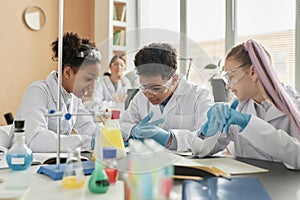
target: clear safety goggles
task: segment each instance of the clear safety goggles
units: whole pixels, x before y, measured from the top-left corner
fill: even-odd
[[[239,75],[234,73],[236,71],[247,65],[250,65],[250,63],[245,63],[243,64],[238,66],[233,68],[234,69],[225,72],[224,70],[221,74],[221,77],[223,81],[224,81],[226,85],[227,85],[231,88],[233,85],[234,84],[235,84],[245,75],[248,70],[244,71],[245,72]]]
[[[78,53],[76,57],[81,58],[93,60],[99,60],[100,62],[101,58],[101,54],[100,51],[98,51],[94,49],[89,49]]]
[[[142,85],[139,87],[142,92],[145,93],[149,92],[153,94],[161,94],[166,92],[169,88],[172,82],[173,78],[173,75],[167,82],[167,83],[162,85],[158,84],[144,85]]]

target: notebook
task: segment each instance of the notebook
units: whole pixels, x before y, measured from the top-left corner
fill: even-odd
[[[179,157],[174,164],[175,168],[175,175],[179,175],[180,177],[184,176],[185,178],[190,177],[202,177],[221,176],[229,178],[232,175],[250,174],[257,173],[264,173],[269,171],[266,169],[255,166],[235,160],[231,158],[218,158],[196,159],[188,159],[183,157]]]
[[[251,200],[255,199],[264,200],[271,200],[271,198],[263,186],[257,178],[252,178],[238,177],[229,179],[217,177],[212,177],[199,181],[187,180],[183,181],[182,196],[183,200],[201,199],[220,200],[220,199],[225,200]]]

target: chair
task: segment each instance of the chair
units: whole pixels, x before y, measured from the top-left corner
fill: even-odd
[[[12,125],[3,125],[5,126],[0,126],[0,147],[3,147],[7,149],[10,148],[12,140],[12,135],[11,133],[12,129]]]
[[[225,84],[223,80],[221,79],[216,79],[212,78],[211,81],[212,90],[214,98],[214,101],[217,102],[225,102],[226,100],[226,93]]]
[[[137,88],[131,88],[133,89],[128,89],[127,92],[127,97],[125,101],[125,110],[127,109],[130,103],[130,102],[138,92],[140,90]]]
[[[10,112],[7,113],[6,114],[5,112],[4,117],[6,121],[7,125],[13,124],[14,120],[13,114]]]

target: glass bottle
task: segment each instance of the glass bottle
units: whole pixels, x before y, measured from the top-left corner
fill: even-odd
[[[110,184],[115,184],[117,180],[118,174],[118,172],[116,158],[117,153],[116,148],[112,147],[104,147],[103,150],[103,159],[104,169],[108,177]]]
[[[80,156],[81,148],[79,147],[75,148],[70,148],[68,151],[68,155],[67,160],[65,166],[64,173],[63,177],[62,182],[63,187],[68,188],[80,188],[84,186],[86,180],[84,174],[83,170]]]
[[[89,180],[88,185],[89,190],[93,193],[106,193],[109,188],[110,183],[109,182],[108,178],[103,168],[102,163],[100,160],[96,160],[95,163],[95,168]]]
[[[14,123],[14,142],[12,146],[8,151],[6,156],[6,160],[9,167],[13,170],[26,170],[32,164],[33,156],[32,152],[25,143],[25,136],[24,127],[25,121],[23,120],[15,120]]]
[[[101,131],[102,139],[101,137],[103,147],[115,147],[117,150],[117,158],[121,158],[126,156],[125,148],[122,136],[122,133],[120,128],[119,121],[118,119],[108,119],[105,124]]]

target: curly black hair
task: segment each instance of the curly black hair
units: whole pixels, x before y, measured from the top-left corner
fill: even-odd
[[[88,52],[94,50],[98,51],[97,50],[97,49],[94,42],[93,41],[92,43],[90,39],[83,38],[79,38],[81,37],[76,33],[68,32],[63,35],[63,47],[62,70],[63,70],[65,66],[69,66],[74,70],[75,74],[83,64],[84,65],[100,63],[100,59],[101,58],[97,57],[93,59],[86,59],[88,58],[87,54],[83,54],[83,56],[77,56],[82,52]],[[58,60],[58,38],[51,44],[52,51],[53,53],[52,58],[53,62]]]
[[[171,46],[170,44],[166,43],[153,43],[149,45],[142,48],[135,56],[134,64],[135,64],[137,72],[140,76],[142,74],[148,76],[154,76],[161,75],[163,79],[170,79],[175,73],[177,69],[177,54],[176,49]]]

